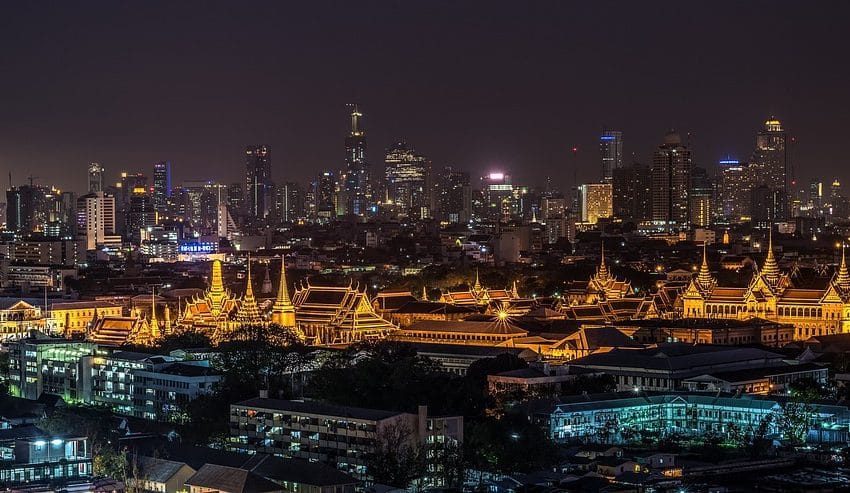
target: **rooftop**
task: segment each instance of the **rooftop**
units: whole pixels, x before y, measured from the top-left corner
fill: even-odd
[[[340,417],[373,421],[378,421],[402,414],[400,412],[341,406],[314,401],[283,400],[257,397],[233,404],[234,406],[258,408],[334,417]]]

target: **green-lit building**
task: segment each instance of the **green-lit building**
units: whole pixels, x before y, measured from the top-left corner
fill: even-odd
[[[550,436],[557,441],[579,440],[594,441],[600,438],[616,443],[624,441],[628,432],[645,432],[676,433],[688,436],[699,436],[708,432],[723,434],[740,433],[747,434],[757,429],[764,420],[768,425],[768,434],[781,438],[781,431],[778,421],[783,409],[780,400],[747,395],[741,396],[720,395],[713,393],[681,393],[633,394],[622,392],[606,394],[576,396],[567,402],[557,404],[549,417]],[[850,423],[850,411],[846,406],[813,404],[807,439],[811,442],[849,442],[848,427]]]
[[[91,355],[97,353],[97,345],[89,342],[49,338],[29,338],[10,344],[10,360],[9,377],[10,391],[12,395],[34,400],[39,398],[44,392],[59,395],[67,402],[73,402],[82,399],[81,390],[81,360],[83,356]]]

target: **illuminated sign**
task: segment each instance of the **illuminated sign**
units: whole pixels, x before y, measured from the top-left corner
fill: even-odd
[[[737,165],[741,163],[737,160],[720,160],[719,163],[721,165]]]
[[[178,248],[179,253],[213,253],[217,250],[217,246],[215,243],[205,242],[189,242],[185,243],[181,243]]]
[[[617,138],[614,136],[604,135],[600,137],[600,140],[614,140]]]

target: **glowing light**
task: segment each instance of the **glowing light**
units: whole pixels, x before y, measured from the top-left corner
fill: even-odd
[[[504,173],[498,172],[493,172],[488,175],[488,179],[495,181],[503,180],[504,178]]]

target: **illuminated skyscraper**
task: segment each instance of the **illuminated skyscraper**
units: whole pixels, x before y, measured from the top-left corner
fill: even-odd
[[[691,185],[692,157],[689,147],[683,144],[680,135],[672,131],[665,136],[664,143],[659,146],[654,154],[652,169],[652,220],[671,229],[686,227],[689,219],[689,193]]]
[[[600,218],[608,218],[613,215],[612,196],[612,185],[609,183],[594,183],[580,185],[579,190],[581,210],[581,221],[587,223],[596,224]]]
[[[345,141],[345,168],[342,177],[342,190],[344,194],[344,209],[340,212],[357,216],[363,216],[367,214],[372,201],[370,178],[370,169],[366,156],[366,145],[365,132],[361,127],[360,121],[363,116],[356,104],[351,104],[351,125],[350,132]]]
[[[336,177],[332,171],[322,171],[311,185],[311,189],[310,214],[312,219],[325,221],[328,220],[336,215],[336,203],[337,195],[336,190],[337,186]]]
[[[513,210],[514,192],[514,185],[512,184],[511,175],[500,172],[493,172],[486,175],[481,178],[481,191],[483,195],[482,209],[479,213],[482,219],[493,221],[505,221],[509,220]]]
[[[247,212],[249,216],[259,220],[265,218],[269,213],[271,202],[270,198],[272,184],[271,177],[270,147],[262,145],[246,147],[246,180]]]
[[[721,221],[730,224],[745,222],[751,220],[751,211],[753,180],[749,164],[741,162],[735,159],[724,159],[719,162],[720,167],[718,193],[718,214]]]
[[[387,196],[398,208],[402,215],[418,218],[430,217],[431,209],[430,162],[423,156],[418,154],[403,141],[397,143],[387,151],[385,160]]]
[[[602,172],[602,180],[609,184],[613,179],[613,170],[618,169],[623,167],[623,147],[622,132],[605,130],[600,137],[600,148]]]
[[[778,220],[786,219],[787,214],[785,210],[788,194],[788,173],[787,136],[779,120],[772,117],[765,121],[763,130],[758,133],[756,145],[751,164],[755,179],[754,186],[765,186],[771,191],[770,196],[780,197],[779,212]]]
[[[167,205],[168,198],[172,196],[172,188],[171,165],[170,161],[162,161],[153,164],[153,205],[159,210]]]
[[[696,167],[692,169],[691,183],[691,187],[688,198],[689,222],[692,227],[709,227],[714,221],[714,184],[707,172],[704,168]]]
[[[100,163],[93,162],[88,165],[88,192],[91,193],[104,191],[104,178],[103,180],[104,168]]]
[[[93,250],[102,245],[116,240],[120,246],[120,237],[115,237],[116,223],[115,197],[99,192],[94,192],[77,198],[77,230],[80,237],[86,241],[86,250]]]

